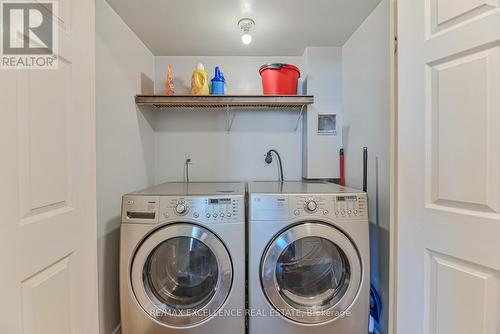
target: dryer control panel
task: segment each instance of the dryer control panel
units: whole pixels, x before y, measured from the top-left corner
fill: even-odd
[[[301,194],[293,195],[288,194],[282,195],[255,194],[250,197],[251,213],[250,220],[288,220],[297,218],[316,217],[322,217],[337,220],[364,220],[368,218],[367,209],[367,198],[365,193],[359,193],[357,194],[322,194],[316,195],[312,194],[304,195]]]
[[[349,195],[335,196],[334,201],[334,215],[337,217],[355,217],[359,216],[362,217],[367,216],[367,206],[366,195]]]

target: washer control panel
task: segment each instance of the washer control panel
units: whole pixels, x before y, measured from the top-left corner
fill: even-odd
[[[198,221],[201,223],[238,223],[245,222],[245,205],[243,196],[223,196],[225,195],[207,197],[203,196],[146,196],[128,195],[123,197],[122,206],[122,222],[127,223],[153,224],[171,221],[177,221],[187,218]]]
[[[172,196],[164,197],[160,197],[160,211],[159,218],[160,222],[177,218],[184,217],[208,223],[241,222],[245,220],[243,196],[227,196],[202,197],[193,196],[181,197]]]
[[[298,218],[317,217],[323,217],[338,220],[362,220],[367,219],[367,202],[365,193],[350,194],[346,194],[292,195],[268,195],[266,194],[250,196],[250,220],[286,220]]]

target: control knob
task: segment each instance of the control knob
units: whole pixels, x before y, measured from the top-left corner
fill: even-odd
[[[187,213],[188,209],[187,205],[184,203],[180,202],[180,204],[179,202],[175,208],[175,212],[179,215],[183,215]]]
[[[306,203],[305,207],[306,211],[307,211],[311,213],[316,211],[318,206],[316,202],[313,200],[308,200]]]

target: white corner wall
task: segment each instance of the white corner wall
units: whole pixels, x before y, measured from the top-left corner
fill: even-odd
[[[285,179],[292,180],[300,180],[302,175],[302,132],[301,125],[294,131],[298,116],[298,112],[275,111],[271,112],[247,111],[237,111],[230,134],[226,130],[226,119],[224,110],[158,111],[154,116],[154,124],[156,140],[156,183],[167,181],[182,181],[184,177],[183,166],[186,154],[190,154],[193,163],[190,169],[190,180],[195,181],[274,180],[278,177],[277,164],[265,165],[264,156],[268,149],[274,148],[279,151],[283,160]],[[190,92],[191,73],[198,62],[203,62],[211,80],[214,74],[214,66],[220,66],[225,75],[228,85],[227,94],[262,94],[259,67],[265,63],[278,62],[295,64],[304,72],[304,57],[187,57],[156,57],[155,93],[165,94],[165,85],[168,63],[172,64],[176,94],[186,94]]]
[[[343,135],[346,163],[346,183],[357,188],[362,188],[362,149],[365,145],[369,151],[369,166],[368,185],[370,197],[376,198],[376,181],[378,180],[379,193],[384,196],[379,198],[380,208],[378,221],[383,227],[389,228],[389,199],[390,161],[390,40],[389,0],[384,0],[379,5],[352,36],[343,47],[343,102],[344,116]],[[377,222],[375,201],[371,201],[369,209],[371,222]],[[379,174],[376,174],[376,161],[377,157]]]
[[[342,101],[342,48],[336,47],[307,47],[304,54],[307,76],[305,82],[307,93],[315,96],[315,103],[309,107],[304,122],[303,163],[303,177],[307,179],[331,179],[340,178],[339,151],[342,146],[342,126],[343,122]],[[336,134],[318,134],[318,115],[336,115]]]
[[[368,193],[370,222],[372,270],[371,277],[373,285],[379,290],[383,302],[382,318],[378,328],[381,334],[387,333],[389,266],[390,183],[390,135],[391,99],[390,84],[391,65],[390,0],[383,0],[343,47],[343,109],[344,115],[343,138],[346,166],[346,185],[356,188],[362,188],[362,149],[365,145],[369,151],[368,174]]]
[[[119,290],[119,238],[121,197],[124,193],[149,186],[154,182],[154,133],[151,123],[151,115],[137,109],[134,102],[134,95],[140,92],[153,92],[154,56],[111,8],[105,0],[96,0],[96,100],[97,134],[97,197],[99,300],[100,334],[111,334],[120,323]]]

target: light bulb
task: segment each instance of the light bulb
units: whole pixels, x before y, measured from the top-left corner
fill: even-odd
[[[252,41],[252,36],[247,32],[246,32],[242,35],[241,39],[243,44],[247,45],[251,43]]]
[[[252,41],[252,37],[250,33],[250,31],[254,28],[255,24],[255,23],[252,19],[248,18],[243,18],[238,21],[238,26],[242,31],[242,33],[241,40],[244,45],[249,45]]]

